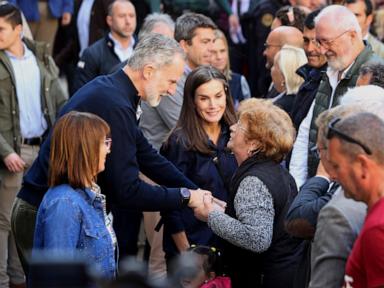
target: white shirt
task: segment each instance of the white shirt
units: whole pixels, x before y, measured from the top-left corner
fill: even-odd
[[[118,41],[113,37],[111,33],[109,33],[109,36],[112,41],[113,41],[114,45],[114,51],[118,57],[121,62],[125,61],[126,60],[132,55],[134,46],[135,45],[135,41],[134,37],[131,36],[131,38],[129,46],[126,48],[122,47],[122,46],[119,41]]]
[[[21,57],[16,57],[7,51],[5,51],[11,63],[14,72],[16,92],[18,101],[21,136],[25,138],[30,138],[39,137],[43,135],[47,128],[47,123],[42,112],[41,97],[41,79],[39,67],[37,63],[35,55],[24,44],[24,55]]]
[[[89,36],[90,24],[91,12],[94,1],[95,0],[83,0],[80,7],[77,18],[77,28],[79,39],[80,47],[80,51],[79,56],[81,56],[83,52],[89,45]]]
[[[297,187],[300,188],[304,184],[308,177],[308,154],[309,136],[311,121],[312,123],[313,114],[316,98],[315,98],[312,103],[307,115],[302,122],[299,128],[296,140],[293,147],[291,159],[289,167],[289,171],[294,178],[296,182]],[[341,79],[345,78],[346,73],[349,71],[354,62],[346,69],[345,69],[341,75],[340,80],[338,78],[338,74],[339,72],[328,67],[327,74],[332,90],[328,108],[329,109],[333,106],[334,98],[334,94],[336,90],[337,86]]]

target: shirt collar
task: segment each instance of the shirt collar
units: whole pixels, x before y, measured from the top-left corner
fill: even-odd
[[[122,46],[119,41],[114,38],[111,32],[108,35],[109,37],[112,41],[114,45],[114,47],[118,49],[123,51],[131,49],[133,49],[133,48],[135,44],[135,39],[132,35],[131,38],[130,43],[128,47],[126,48],[122,47]]]
[[[21,57],[17,57],[8,51],[6,49],[5,52],[6,54],[9,58],[19,60],[24,60],[28,58],[33,56],[33,54],[31,50],[24,44],[26,43],[23,43],[24,53],[25,54]]]

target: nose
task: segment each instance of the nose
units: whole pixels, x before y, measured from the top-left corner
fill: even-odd
[[[231,132],[235,132],[236,131],[236,127],[237,123],[234,124],[230,126],[230,130]]]
[[[320,45],[319,49],[321,54],[325,55],[325,53],[329,50],[326,48],[322,45]]]
[[[176,86],[177,88],[176,84],[172,84],[167,90],[167,93],[170,95],[174,95],[176,91]]]

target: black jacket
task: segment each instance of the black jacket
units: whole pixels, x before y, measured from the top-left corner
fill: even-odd
[[[319,68],[315,68],[306,64],[300,68],[295,72],[304,79],[304,81],[294,99],[290,114],[296,129],[298,130],[301,123],[306,116],[314,99],[318,89],[320,82],[322,78],[322,73],[326,71],[328,65],[326,64]]]
[[[262,253],[254,253],[250,251],[236,246],[227,242],[224,248],[225,261],[229,268],[229,274],[233,282],[233,287],[249,287],[252,282],[252,287],[275,288],[283,287],[287,288],[294,287],[293,283],[295,272],[303,251],[302,241],[291,237],[285,232],[284,227],[285,216],[292,201],[297,194],[295,182],[292,176],[279,164],[271,161],[261,156],[255,155],[243,162],[238,169],[232,179],[229,198],[226,213],[237,220],[234,204],[234,200],[239,186],[242,180],[248,176],[256,176],[265,184],[272,196],[275,214],[274,218],[272,243],[268,249]]]
[[[122,62],[120,60],[114,51],[114,43],[108,34],[105,37],[99,40],[84,50],[82,55],[77,65],[75,74],[74,83],[74,91],[76,91],[85,84],[98,76],[108,74],[115,71],[112,69]]]

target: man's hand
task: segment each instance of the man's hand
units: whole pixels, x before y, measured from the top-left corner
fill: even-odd
[[[234,32],[238,31],[238,30],[240,26],[240,24],[238,16],[234,14],[232,14],[228,17],[229,27],[230,31]]]
[[[3,160],[6,166],[9,171],[14,173],[21,172],[23,171],[26,165],[26,164],[22,159],[17,153],[12,153],[7,156]]]
[[[211,192],[206,190],[199,189],[197,190],[190,190],[191,195],[190,198],[188,205],[190,208],[194,208],[199,206],[203,204],[204,202],[204,197],[208,197],[212,198],[212,196]]]
[[[203,203],[195,208],[194,209],[194,213],[195,217],[201,221],[207,222],[209,213],[214,210],[219,209],[224,212],[224,208],[215,203],[214,204],[214,199],[212,196],[208,197],[209,196],[204,196],[204,200]],[[215,200],[217,201],[224,202],[217,199]]]
[[[71,16],[72,17],[70,13],[68,12],[64,12],[62,15],[61,24],[62,26],[66,26],[70,24],[71,20]]]

